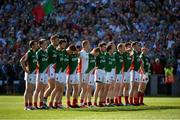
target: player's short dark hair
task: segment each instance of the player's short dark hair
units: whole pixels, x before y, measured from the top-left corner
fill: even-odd
[[[93,49],[95,53],[100,52],[100,51],[99,47],[97,47]]]
[[[40,39],[38,43],[40,47],[46,40],[47,39]]]
[[[139,43],[136,41],[132,42],[131,45],[132,47],[136,45],[137,44]]]
[[[98,47],[102,47],[108,45],[104,42],[102,42],[98,44]]]
[[[117,46],[117,49],[123,46],[124,44],[123,43],[119,43]]]
[[[30,40],[29,43],[30,48],[32,48],[32,46],[38,41],[32,40]]]
[[[130,45],[132,44],[130,42],[126,42],[128,43],[125,43],[125,47],[129,46]]]
[[[66,39],[59,39],[59,44],[66,43],[67,43]]]
[[[82,44],[82,48],[83,47],[90,41],[86,40],[83,40],[81,46]]]
[[[115,44],[114,41],[110,41],[110,42],[107,43],[109,44]]]
[[[55,40],[53,39],[58,38],[60,37],[56,34],[52,35],[50,38],[50,40]]]
[[[75,45],[74,44],[70,44],[69,47],[70,50],[73,51],[77,51],[77,49]]]
[[[107,52],[109,52],[112,48],[112,44],[108,44],[106,48]]]

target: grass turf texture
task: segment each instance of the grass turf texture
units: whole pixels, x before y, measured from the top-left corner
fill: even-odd
[[[21,96],[0,96],[0,119],[71,119],[75,120],[100,119],[108,119],[106,120],[115,119],[165,119],[169,119],[167,120],[174,119],[180,119],[180,98],[174,97],[146,97],[144,102],[148,105],[146,106],[131,106],[115,107],[95,108],[83,108],[85,109],[79,108],[75,109],[53,110],[43,110],[25,111],[23,107],[23,97]],[[66,104],[65,99],[63,99],[63,103]]]

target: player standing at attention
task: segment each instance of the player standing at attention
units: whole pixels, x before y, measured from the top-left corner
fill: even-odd
[[[57,49],[57,53],[56,68],[55,72],[56,74],[56,78],[55,87],[51,94],[50,104],[49,102],[50,109],[51,108],[59,108],[59,109],[63,108],[62,103],[62,98],[64,90],[64,87],[66,83],[66,69],[69,62],[68,56],[66,50],[65,51],[66,46],[66,42],[67,43],[65,39],[60,39],[59,41],[59,45]],[[53,105],[53,101],[55,101],[54,106]]]
[[[103,94],[104,96],[105,78],[106,73],[105,72],[106,56],[105,54],[106,50],[106,43],[104,42],[100,43],[99,43],[100,53],[97,57],[96,60],[96,67],[95,74],[96,88],[94,94],[94,105],[97,106],[97,100],[99,95],[99,106],[101,107],[105,106],[103,105],[104,101],[104,97]]]
[[[132,42],[131,46],[132,48],[131,54],[132,62],[131,69],[132,67],[130,74],[130,90],[129,94],[130,98],[130,104],[132,105],[136,105],[140,104],[137,102],[139,101],[138,98],[138,88],[140,80],[139,69],[140,71],[140,58],[138,53],[139,47],[138,42]],[[133,99],[134,97],[134,101],[133,103]]]
[[[81,89],[80,98],[80,106],[83,107],[84,107],[86,92],[87,94],[87,88],[88,82],[89,82],[87,78],[88,74],[85,73],[88,67],[89,59],[89,55],[88,51],[90,50],[90,44],[88,40],[84,40],[83,42],[82,40],[82,49],[79,54],[80,55],[79,58],[78,63],[79,61],[78,65],[79,63],[78,68],[79,66],[78,70],[79,68],[78,72],[78,76],[80,83],[80,88],[81,86],[80,91]]]
[[[78,54],[76,46],[72,44],[72,45],[69,46],[68,49],[69,50],[71,51],[69,57],[69,64],[67,70],[66,83],[67,87],[66,85],[67,89],[66,91],[67,103],[67,108],[71,107],[74,108],[79,108],[78,103],[78,94],[80,81],[79,81],[77,72],[78,62]],[[71,106],[70,98],[71,94],[71,90],[73,87],[73,102]]]
[[[141,52],[140,58],[141,58],[142,63],[140,77],[141,79],[138,92],[138,95],[140,99],[140,105],[144,105],[143,99],[144,97],[144,93],[146,89],[146,86],[149,80],[150,68],[150,63],[148,57],[146,56],[148,51],[148,49],[144,47],[142,47]]]
[[[94,79],[94,73],[96,62],[96,57],[99,55],[100,51],[98,47],[96,48],[94,48],[89,54],[89,61],[87,71],[86,69],[85,73],[88,74],[87,78],[89,82],[88,83],[87,90],[87,94],[86,94],[89,108],[91,106],[92,106],[91,100],[93,88],[95,84]]]
[[[115,61],[116,65],[116,80],[115,89],[115,93],[114,102],[116,106],[121,106],[123,105],[121,99],[121,98],[123,94],[123,89],[125,84],[122,83],[123,77],[123,65],[124,61],[123,60],[124,48],[124,44],[121,43],[117,45],[117,52],[116,50],[115,55],[116,63]]]
[[[127,106],[129,105],[129,101],[128,98],[129,94],[130,78],[130,73],[132,60],[130,55],[131,49],[131,43],[126,43],[125,46],[125,51],[123,55],[123,62],[124,60],[123,67],[123,71],[122,69],[123,74],[123,78],[122,83],[120,87],[120,95],[124,94],[123,93],[123,89],[124,91],[125,105]]]
[[[115,76],[116,78],[115,69],[115,61],[116,63],[115,56],[115,51],[116,47],[114,43],[112,42],[107,43],[112,45],[113,53],[111,57],[112,64],[111,68],[112,66],[111,73],[111,79],[112,81],[109,88],[107,96],[106,103],[113,105],[114,105],[114,94],[115,90],[114,92],[115,88]]]
[[[107,50],[106,55],[106,59],[105,57],[106,62],[105,67],[106,74],[105,85],[104,93],[103,98],[104,96],[104,102],[106,99],[110,99],[108,97],[108,92],[110,91],[110,87],[113,81],[112,72],[111,73],[113,66],[113,59],[112,61],[114,49],[112,44],[108,44],[106,50]],[[108,104],[107,102],[107,105],[111,105],[111,104],[110,100]]]
[[[43,97],[45,89],[46,85],[47,87],[48,81],[48,77],[47,73],[48,69],[48,55],[46,47],[47,49],[47,41],[45,39],[41,39],[39,42],[39,45],[40,49],[36,52],[37,62],[37,66],[36,81],[36,86],[33,97],[34,103],[34,108],[37,109],[38,109],[37,100],[38,102],[38,94],[39,96],[39,106],[42,110],[43,108]]]
[[[36,81],[36,74],[35,76],[37,62],[36,55],[36,51],[38,47],[37,42],[33,40],[32,39],[29,43],[30,48],[26,53],[21,59],[20,62],[23,69],[25,73],[25,75],[24,79],[26,82],[26,86],[24,94],[25,106],[25,110],[31,110],[33,109],[32,104],[32,98],[35,85]]]
[[[55,86],[55,66],[57,58],[57,52],[56,47],[58,46],[59,42],[59,40],[58,35],[52,35],[50,39],[50,43],[51,42],[47,49],[48,55],[48,61],[49,65],[48,68],[49,66],[48,70],[49,68],[48,73],[48,79],[49,77],[48,83],[48,87],[44,94],[43,103],[46,108],[47,106],[47,99],[53,90]]]

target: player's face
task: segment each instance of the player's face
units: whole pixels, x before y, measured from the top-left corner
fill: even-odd
[[[113,44],[112,47],[112,51],[114,52],[116,48],[115,44]]]
[[[131,45],[129,45],[126,47],[126,51],[129,52],[130,52],[132,48],[131,49]]]
[[[90,50],[90,44],[91,43],[87,42],[86,49],[89,50]]]
[[[45,49],[46,49],[48,44],[47,43],[45,40],[42,45],[42,48]]]
[[[58,46],[59,42],[59,38],[54,38],[52,41],[52,43],[56,46]]]
[[[122,48],[122,52],[126,51],[125,50],[125,46],[123,44]]]
[[[123,46],[122,46],[117,49],[121,52],[123,52]]]
[[[101,48],[101,52],[105,52],[106,50],[106,46],[104,44]]]
[[[138,42],[134,47],[134,49],[138,51],[140,48],[138,44]]]
[[[35,50],[36,50],[40,47],[38,47],[38,43],[36,42],[33,43],[35,44],[31,47]]]
[[[68,43],[64,42],[61,44],[61,48],[64,49],[66,48],[66,44]]]

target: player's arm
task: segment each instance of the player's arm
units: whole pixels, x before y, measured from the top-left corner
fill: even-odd
[[[40,57],[37,51],[36,54],[37,64],[37,68],[39,68],[40,64],[39,66]]]
[[[144,74],[144,69],[143,58],[141,58],[140,61],[140,69]]]
[[[23,70],[27,73],[29,73],[29,71],[26,66],[25,62],[28,60],[28,53],[26,53],[20,60],[21,65]]]

